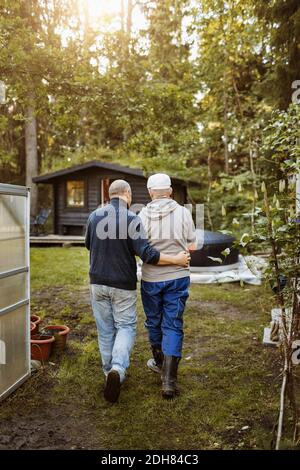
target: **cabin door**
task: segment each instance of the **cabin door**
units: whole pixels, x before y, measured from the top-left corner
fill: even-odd
[[[107,178],[105,178],[101,180],[100,197],[100,204],[103,205],[109,202],[109,192],[110,180]]]

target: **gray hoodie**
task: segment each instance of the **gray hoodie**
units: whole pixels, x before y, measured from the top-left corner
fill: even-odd
[[[142,221],[151,245],[161,252],[171,255],[177,254],[183,250],[187,250],[189,245],[196,242],[196,233],[192,217],[190,211],[172,199],[166,198],[154,200],[141,210],[139,215]],[[185,277],[190,275],[190,269],[179,266],[166,266],[150,265],[144,263],[142,267],[142,280],[149,282],[160,282]]]

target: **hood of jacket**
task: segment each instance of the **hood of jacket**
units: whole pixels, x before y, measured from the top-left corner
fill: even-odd
[[[172,199],[166,198],[162,198],[164,199],[156,199],[151,202],[145,207],[143,211],[146,217],[151,220],[158,220],[163,218],[173,212],[178,206],[177,202]]]

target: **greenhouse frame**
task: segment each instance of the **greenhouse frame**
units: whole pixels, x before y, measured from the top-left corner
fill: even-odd
[[[5,184],[0,184],[0,400],[9,395],[30,376],[30,295],[29,264],[30,202],[30,194],[29,189],[25,187]]]

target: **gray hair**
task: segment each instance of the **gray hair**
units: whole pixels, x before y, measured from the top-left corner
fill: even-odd
[[[172,187],[165,189],[150,189],[149,192],[151,196],[152,197],[156,199],[167,197],[170,197],[172,194]]]
[[[124,180],[119,179],[112,182],[109,188],[109,197],[111,198],[123,195],[125,192],[130,191],[131,193],[131,188],[128,182]]]

